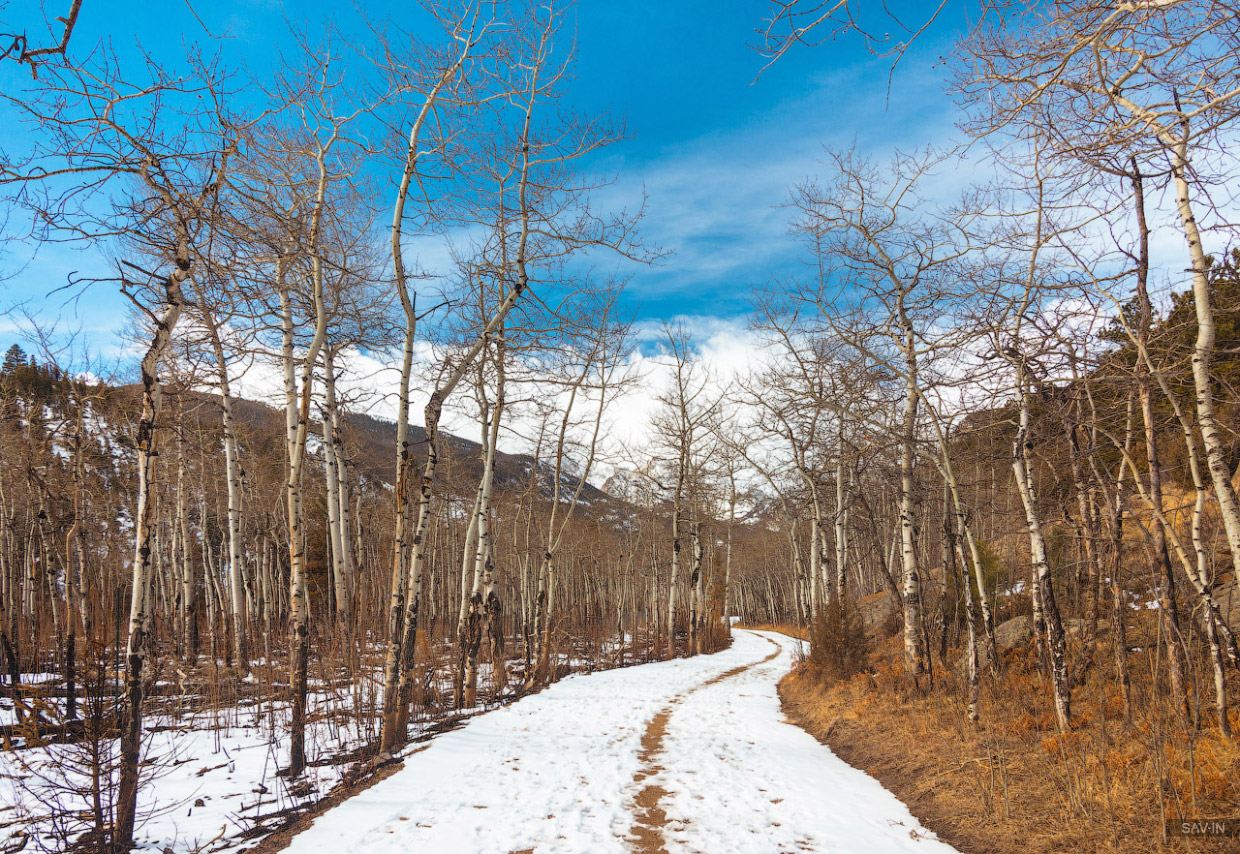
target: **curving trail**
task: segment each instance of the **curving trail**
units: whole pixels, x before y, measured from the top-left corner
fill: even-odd
[[[836,852],[948,854],[954,850],[933,838],[895,797],[862,772],[853,769],[802,730],[784,721],[774,687],[791,665],[796,642],[782,635],[736,630],[733,647],[718,654],[571,677],[538,694],[474,719],[460,730],[436,738],[427,748],[406,758],[404,768],[325,814],[292,840],[287,850],[298,854],[416,852],[420,854],[569,854],[717,852]]]

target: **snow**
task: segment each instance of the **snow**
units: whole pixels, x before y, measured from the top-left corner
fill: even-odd
[[[641,813],[636,796],[649,785],[666,790],[659,803],[669,822],[658,830],[667,852],[863,851],[867,854],[950,854],[893,795],[783,718],[775,684],[790,668],[799,642],[782,635],[736,629],[733,647],[716,654],[570,676],[540,693],[472,718],[459,729],[410,748],[402,769],[324,814],[291,841],[290,853],[315,854],[325,852],[495,854],[531,849],[541,854],[629,852]],[[261,841],[247,830],[276,827],[280,810],[320,798],[337,783],[346,766],[329,761],[374,736],[372,720],[331,724],[322,712],[349,699],[321,691],[311,694],[310,758],[330,760],[308,768],[311,790],[290,791],[286,780],[275,775],[287,755],[287,707],[245,708],[183,716],[153,716],[144,755],[153,761],[140,796],[139,849],[174,853],[244,851]],[[80,749],[57,744],[44,749],[0,754],[0,799],[16,806],[17,826],[36,836],[30,850],[55,848],[46,809],[81,811],[81,794],[47,782],[50,777],[80,778]],[[653,719],[667,716],[658,751],[642,753]]]
[[[647,779],[645,785],[658,785],[670,793],[661,801],[669,822],[666,830],[669,851],[767,854],[773,851],[855,851],[876,854],[913,851],[940,854],[953,851],[920,825],[903,804],[874,779],[848,765],[800,728],[784,722],[775,685],[790,668],[795,641],[763,632],[766,642],[778,648],[778,655],[739,674],[687,694],[671,715],[659,762],[665,769]],[[755,633],[736,632],[737,641],[752,638]],[[769,645],[756,651],[768,654],[775,650]]]
[[[312,723],[308,726],[307,746],[312,764],[306,774],[309,785],[292,792],[286,779],[275,774],[288,761],[287,704],[233,709],[221,714],[206,712],[182,716],[150,715],[146,721],[147,735],[143,745],[144,781],[139,793],[137,849],[176,854],[225,851],[256,842],[243,834],[267,821],[266,817],[288,807],[318,800],[338,782],[347,765],[315,761],[356,747],[374,733],[361,733],[356,725],[334,726],[324,718],[327,705],[341,701],[326,693],[312,693],[309,698]],[[61,813],[59,821],[75,833],[86,829],[67,815],[87,821],[85,744],[52,746],[0,754],[0,802],[15,807],[19,823],[0,834],[0,846],[14,842],[4,838],[14,830],[32,834],[32,850],[57,850],[58,835],[51,813]],[[108,758],[115,759],[116,741],[106,740],[102,745]]]
[[[790,667],[797,642],[782,635],[738,630],[732,647],[718,654],[569,677],[539,694],[477,718],[406,758],[404,768],[324,815],[291,841],[289,854],[417,852],[499,854],[531,848],[539,854],[627,852],[631,847],[638,789],[657,784],[669,791],[662,803],[670,823],[662,829],[668,852],[864,851],[868,854],[947,854],[952,851],[918,823],[903,804],[871,778],[842,761],[812,737],[783,719],[775,686]],[[654,775],[635,782],[649,760],[639,755],[649,721],[665,709],[671,712]]]

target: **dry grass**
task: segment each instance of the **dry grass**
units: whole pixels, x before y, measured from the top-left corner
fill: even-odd
[[[1240,817],[1240,747],[1220,737],[1203,706],[1201,730],[1195,731],[1175,719],[1168,697],[1150,690],[1155,662],[1149,654],[1131,653],[1128,662],[1133,674],[1133,721],[1124,720],[1122,699],[1111,678],[1109,645],[1103,641],[1085,682],[1073,691],[1075,727],[1067,734],[1056,733],[1048,686],[1031,655],[1020,650],[1007,654],[1003,676],[984,683],[979,726],[967,722],[961,685],[954,674],[939,675],[936,688],[925,694],[913,692],[902,676],[899,642],[891,638],[878,646],[872,671],[827,687],[801,665],[780,684],[787,715],[834,749],[846,761],[869,772],[900,797],[925,824],[966,854],[1021,852],[1025,854],[1093,854],[1097,852],[1236,852],[1240,841],[1164,838],[1163,816]],[[1233,727],[1240,733],[1240,716],[1233,711]]]
[[[808,629],[805,627],[787,623],[771,624],[767,623],[743,624],[738,623],[736,628],[746,629],[760,631],[765,631],[781,633],[800,640],[808,641]]]

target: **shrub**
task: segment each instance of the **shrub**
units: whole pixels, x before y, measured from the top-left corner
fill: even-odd
[[[809,632],[810,649],[806,660],[812,673],[825,682],[829,684],[848,678],[867,669],[870,656],[870,647],[861,616],[855,606],[839,597],[821,609],[810,625]]]

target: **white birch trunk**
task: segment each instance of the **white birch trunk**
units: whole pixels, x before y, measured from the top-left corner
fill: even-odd
[[[1066,642],[1050,574],[1050,569],[1034,491],[1032,475],[1032,439],[1029,432],[1029,398],[1023,361],[1017,361],[1020,420],[1013,455],[1013,468],[1019,493],[1024,507],[1030,544],[1033,578],[1041,607],[1051,661],[1052,681],[1057,723],[1061,732],[1069,732],[1071,715],[1070,698],[1066,660]]]
[[[326,502],[327,509],[333,591],[338,621],[346,628],[350,623],[348,585],[344,555],[348,532],[343,526],[343,514],[341,504],[339,462],[334,425],[337,420],[337,407],[335,379],[334,347],[328,346],[323,348],[324,385],[325,401],[321,419],[321,431],[323,443]]]
[[[141,362],[142,406],[135,439],[138,475],[138,496],[134,511],[134,550],[129,627],[125,661],[125,710],[120,739],[120,766],[115,818],[115,840],[121,847],[132,847],[137,802],[142,725],[143,677],[149,631],[148,597],[151,569],[151,507],[155,457],[157,453],[156,425],[161,409],[161,389],[158,376],[159,365],[185,305],[182,285],[189,277],[191,263],[187,244],[182,240],[178,245],[177,267],[165,280],[165,308],[158,318],[151,342]]]
[[[241,526],[242,502],[239,451],[233,412],[231,390],[227,364],[217,324],[209,312],[203,312],[203,318],[209,332],[217,368],[217,379],[221,400],[227,493],[227,526],[230,604],[233,633],[233,652],[235,665],[242,673],[249,672],[247,634],[247,615]]]
[[[916,546],[916,529],[914,499],[915,484],[914,480],[916,425],[919,396],[917,382],[918,375],[915,348],[916,344],[913,330],[905,313],[903,291],[898,296],[897,308],[904,333],[902,342],[906,366],[906,389],[900,460],[901,485],[899,511],[900,521],[900,541],[903,573],[904,633],[905,663],[910,678],[916,683],[927,670],[922,631],[922,606],[921,583]]]

